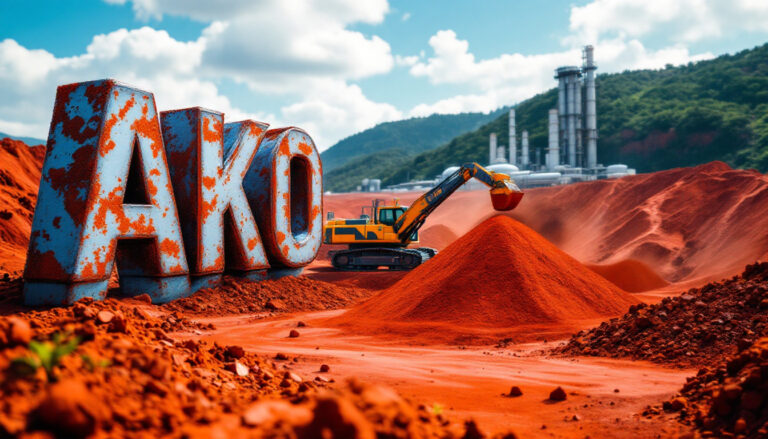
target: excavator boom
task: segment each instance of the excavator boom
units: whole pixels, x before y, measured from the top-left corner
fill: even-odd
[[[470,179],[474,177],[491,188],[490,192],[493,206],[495,210],[506,211],[514,209],[522,199],[523,193],[508,175],[488,171],[477,163],[467,163],[445,179],[435,187],[414,201],[409,208],[394,224],[394,228],[401,242],[405,243],[419,229],[430,214],[441,204],[446,200],[460,187]]]

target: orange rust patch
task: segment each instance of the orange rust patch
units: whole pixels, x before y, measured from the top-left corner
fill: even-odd
[[[159,243],[159,248],[162,253],[171,256],[176,259],[180,258],[179,257],[180,248],[179,244],[175,241],[169,238],[165,238],[164,240]]]
[[[281,155],[290,155],[290,144],[289,139],[290,138],[286,137],[280,142],[280,146],[277,152]]]
[[[152,179],[147,179],[146,182],[147,187],[147,191],[149,192],[150,197],[154,198],[157,194],[158,189],[156,185],[153,183]]]
[[[204,141],[211,142],[217,142],[221,139],[222,135],[222,125],[221,121],[217,120],[213,120],[213,129],[210,128],[210,119],[206,117],[203,120],[203,137]]]
[[[209,190],[213,190],[215,186],[216,181],[217,180],[213,177],[204,176],[202,179],[203,186],[207,189]]]
[[[259,243],[260,242],[259,238],[255,237],[250,239],[249,239],[247,243],[247,248],[252,251]]]
[[[281,243],[285,240],[286,236],[285,234],[279,231],[275,233],[275,235],[277,239],[277,243]]]
[[[143,117],[135,120],[131,125],[131,129],[142,136],[150,140],[150,148],[154,158],[158,158],[163,149],[163,144],[158,119],[156,114],[151,118],[147,118],[148,112],[148,105],[145,103],[142,109]]]
[[[313,149],[310,145],[304,142],[300,142],[298,146],[299,150],[304,154],[308,156],[312,155]]]
[[[213,198],[210,202],[202,201],[201,206],[201,217],[202,215],[201,221],[205,221],[210,214],[216,209],[218,194],[213,197]]]

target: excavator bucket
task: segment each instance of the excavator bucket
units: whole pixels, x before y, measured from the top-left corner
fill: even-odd
[[[506,176],[502,177],[495,177],[496,182],[490,192],[492,204],[495,210],[500,211],[508,211],[514,209],[520,202],[524,194],[514,182]]]
[[[491,198],[492,204],[494,209],[498,211],[508,211],[514,209],[520,202],[524,194],[521,192],[510,191],[506,193],[493,193],[493,190],[491,193]]]

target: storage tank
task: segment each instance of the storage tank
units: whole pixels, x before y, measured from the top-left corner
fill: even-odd
[[[627,173],[628,169],[628,166],[623,164],[611,164],[613,165],[608,165],[606,168],[606,173],[608,174]]]
[[[494,164],[486,167],[487,170],[499,173],[503,173],[508,175],[512,173],[516,173],[519,172],[519,168],[517,166],[507,163],[501,163],[499,164]]]

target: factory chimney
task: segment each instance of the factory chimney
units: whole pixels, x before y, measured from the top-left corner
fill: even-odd
[[[595,71],[597,67],[594,63],[594,50],[593,46],[589,45],[584,48],[584,61],[582,70],[586,76],[585,81],[586,105],[585,112],[586,120],[585,126],[587,139],[586,156],[587,168],[595,168],[597,165],[597,137],[596,114],[596,99],[595,76]]]
[[[513,165],[517,165],[516,131],[515,110],[511,109],[509,113],[509,163]]]
[[[521,160],[520,162],[522,169],[528,168],[529,162],[529,154],[528,133],[526,130],[522,130],[521,151]]]
[[[549,109],[549,143],[546,158],[546,165],[548,170],[554,170],[555,167],[559,165],[560,156],[559,147],[559,140],[558,113],[557,109]]]
[[[495,132],[490,134],[489,145],[489,160],[488,165],[493,164],[495,161],[496,156],[497,152],[497,136]]]

